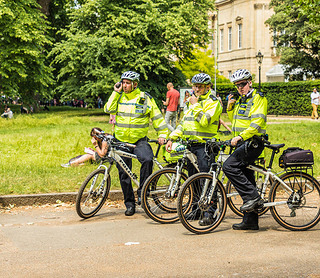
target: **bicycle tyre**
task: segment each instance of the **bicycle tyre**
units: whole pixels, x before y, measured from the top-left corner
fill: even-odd
[[[106,169],[102,168],[95,170],[89,174],[82,184],[78,192],[76,200],[76,208],[77,214],[81,217],[85,219],[89,218],[95,215],[101,208],[105,202],[108,196],[110,190],[111,182],[110,175],[107,180],[107,181],[102,184],[104,177]],[[92,191],[89,195],[89,189],[93,182],[95,183]]]
[[[172,198],[168,198],[165,194],[170,184],[170,179],[169,181],[168,174],[171,177],[175,177],[176,172],[176,168],[164,168],[157,171],[150,175],[144,184],[142,189],[141,196],[141,205],[148,217],[157,222],[165,224],[172,223],[178,221],[177,208],[176,200],[178,191],[176,193],[176,195]],[[186,174],[182,172],[178,186],[178,190],[182,184],[188,178]]]
[[[237,215],[241,217],[243,217],[243,213],[240,209],[243,203],[242,199],[234,187],[228,179],[228,181],[226,185],[226,189],[227,197],[229,193],[230,194],[236,193],[237,194],[227,198],[228,205],[231,210]],[[273,182],[271,176],[269,178],[269,183],[267,189],[266,188],[267,191],[264,197],[264,202],[268,202],[268,196],[269,198],[268,189],[270,190],[270,188]],[[266,213],[269,209],[269,207],[264,207],[258,211],[258,215],[260,216]],[[259,177],[257,177],[258,172],[255,172],[255,174],[256,182]],[[265,171],[266,171],[266,169],[260,166],[255,165],[257,166],[256,167],[260,168]],[[264,180],[264,175],[262,178],[263,182]]]
[[[294,191],[290,194],[283,189],[283,185],[278,181],[274,182],[271,189],[269,198],[270,202],[280,202],[287,201],[284,205],[271,206],[271,213],[274,219],[284,228],[294,231],[305,231],[315,226],[320,220],[320,186],[316,179],[304,172],[294,171],[292,172],[288,172],[279,177],[280,179],[290,187]]]
[[[210,211],[210,206],[206,210],[202,210],[199,205],[200,196],[205,179],[210,181],[208,182],[212,182],[213,176],[207,173],[198,173],[188,178],[181,188],[178,195],[178,215],[181,222],[184,227],[189,231],[196,234],[204,234],[208,233],[212,231],[218,227],[222,221],[225,215],[227,207],[227,199],[225,189],[222,183],[218,179],[216,186],[216,202],[212,200],[212,207],[216,205],[215,209],[214,222],[205,226],[201,226],[198,221],[203,218],[204,213]],[[194,188],[198,186],[198,189]]]

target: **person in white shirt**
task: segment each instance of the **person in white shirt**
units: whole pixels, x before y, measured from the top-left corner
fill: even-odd
[[[319,118],[317,110],[318,104],[319,106],[320,99],[320,95],[316,88],[314,88],[312,93],[311,94],[311,104],[313,109],[311,117],[313,119],[317,119]]]

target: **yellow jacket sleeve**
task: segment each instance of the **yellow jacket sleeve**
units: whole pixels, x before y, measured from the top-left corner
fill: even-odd
[[[157,131],[158,137],[161,137],[166,139],[168,136],[169,131],[166,123],[154,99],[155,98],[149,98],[149,99],[151,105],[150,118],[151,118],[154,129]]]
[[[194,105],[190,105],[190,109],[193,110],[194,119],[203,127],[207,127],[208,126],[212,123],[219,121],[220,116],[222,112],[222,108],[221,104],[219,100],[214,101],[210,99],[209,101],[203,101],[203,108],[200,103],[195,103]]]
[[[104,112],[106,113],[115,114],[117,112],[118,108],[118,103],[120,96],[121,98],[121,93],[119,93],[115,91],[112,92],[114,93],[112,93],[104,107]]]

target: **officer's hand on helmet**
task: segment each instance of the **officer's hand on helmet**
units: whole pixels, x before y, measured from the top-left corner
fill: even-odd
[[[166,142],[165,138],[159,137],[158,140],[159,145],[161,145],[165,144],[165,140]]]
[[[172,149],[172,142],[170,139],[168,142],[167,140],[166,147],[166,151],[170,153]]]
[[[119,92],[122,90],[122,82],[117,82],[114,86],[114,91]]]

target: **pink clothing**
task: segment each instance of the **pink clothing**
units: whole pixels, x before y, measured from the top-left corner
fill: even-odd
[[[177,107],[179,103],[180,95],[178,91],[176,89],[172,88],[167,93],[166,98],[169,98],[169,103],[167,107],[167,111],[177,111]]]

